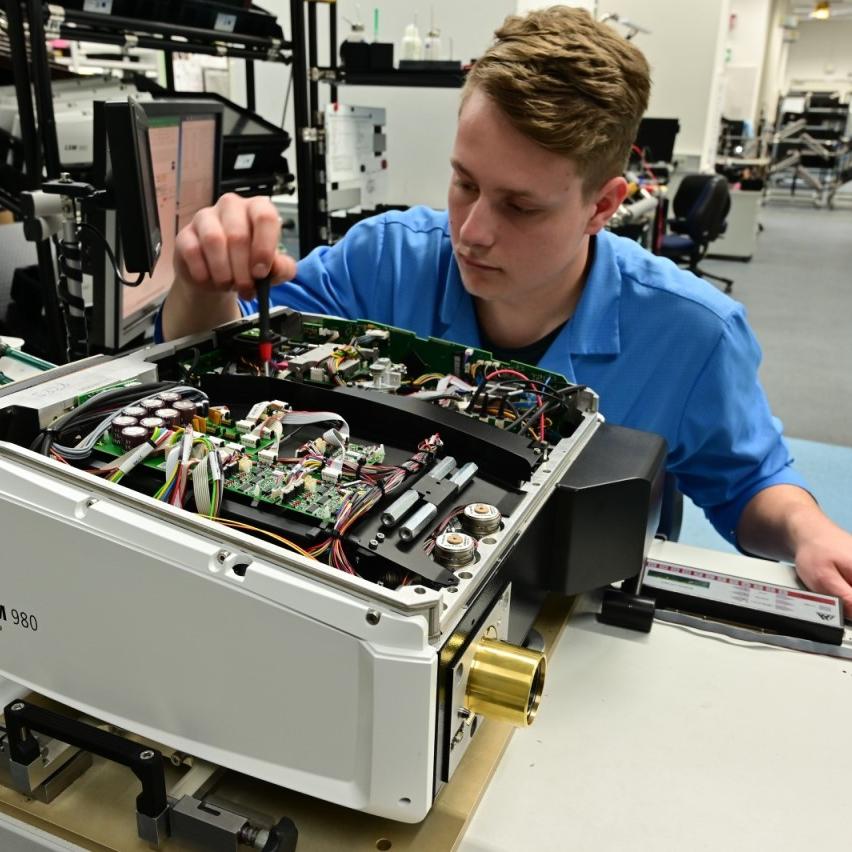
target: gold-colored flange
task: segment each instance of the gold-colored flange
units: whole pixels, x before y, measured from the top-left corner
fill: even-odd
[[[483,638],[478,642],[468,677],[465,695],[465,705],[471,712],[491,718],[509,722],[519,727],[525,727],[531,724],[535,717],[541,700],[546,672],[546,657],[541,653],[491,638]]]

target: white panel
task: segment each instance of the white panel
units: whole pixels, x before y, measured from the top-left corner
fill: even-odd
[[[646,55],[652,70],[652,91],[648,115],[655,117],[677,117],[682,123],[675,150],[678,155],[692,154],[704,156],[709,122],[708,107],[720,96],[719,81],[724,53],[722,36],[727,24],[728,0],[704,0],[698,3],[672,3],[668,0],[620,0],[617,5],[617,13],[650,30],[651,34],[640,34],[632,41]]]
[[[0,674],[92,715],[228,768],[344,805],[406,821],[421,820],[432,803],[437,656],[426,640],[425,619],[384,612],[377,626],[365,622],[368,603],[252,558],[243,578],[218,563],[215,534],[205,538],[107,499],[86,508],[87,492],[0,461],[0,515],[8,532],[3,560],[3,628],[0,632]]]

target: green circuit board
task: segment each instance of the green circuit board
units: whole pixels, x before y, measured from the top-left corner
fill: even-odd
[[[290,463],[266,463],[259,460],[259,453],[273,444],[273,439],[261,439],[256,448],[242,447],[240,455],[251,462],[250,467],[243,461],[244,469],[237,462],[224,471],[224,491],[306,516],[319,523],[332,523],[349,494],[336,483],[323,481],[319,471],[305,478],[308,480],[287,493],[280,493],[281,486],[298,465]],[[95,446],[104,457],[119,458],[125,451],[107,435]],[[379,461],[375,446],[349,443],[348,454],[352,457],[360,457]],[[207,434],[229,440],[238,434],[228,426],[216,426],[209,424]],[[166,462],[161,454],[143,461],[145,467],[164,473]],[[340,481],[344,484],[354,479],[353,475],[344,473]]]

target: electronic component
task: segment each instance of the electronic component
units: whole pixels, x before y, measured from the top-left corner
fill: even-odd
[[[542,694],[543,659],[509,642],[510,614],[520,641],[533,613],[512,605],[511,588],[581,591],[637,574],[665,454],[662,441],[648,436],[618,445],[614,428],[602,423],[594,392],[541,369],[497,362],[488,353],[361,321],[301,315],[282,308],[271,312],[272,370],[258,359],[256,319],[247,318],[209,333],[110,359],[96,377],[75,365],[19,394],[0,388],[0,533],[10,549],[4,556],[4,595],[30,604],[43,626],[37,643],[6,630],[8,676],[113,725],[278,785],[398,820],[420,821],[457,768],[477,727],[458,720],[487,715],[529,725]],[[476,661],[524,660],[513,697]],[[243,684],[250,651],[253,701],[221,684]],[[604,456],[607,480],[596,483],[586,462]],[[108,643],[97,634],[105,606],[112,614]],[[590,540],[607,546],[602,559],[588,559]]]
[[[440,534],[436,539],[433,554],[435,559],[443,565],[453,570],[469,565],[474,560],[476,543],[473,537],[464,533],[452,531]]]
[[[483,503],[474,503],[463,507],[462,522],[466,530],[476,537],[486,536],[499,530],[502,515],[495,506]]]

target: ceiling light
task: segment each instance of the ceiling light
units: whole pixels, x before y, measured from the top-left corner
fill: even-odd
[[[828,0],[818,0],[815,5],[809,16],[811,18],[825,20],[830,17],[830,5]]]

